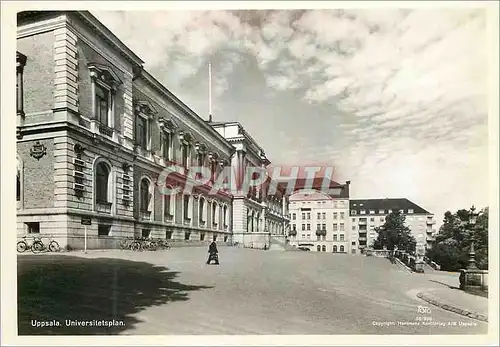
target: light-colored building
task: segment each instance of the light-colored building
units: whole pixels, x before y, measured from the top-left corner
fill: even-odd
[[[393,211],[400,211],[405,214],[406,218],[405,223],[410,229],[417,242],[417,250],[429,248],[434,240],[436,233],[434,215],[416,204],[405,198],[386,198],[384,199],[354,199],[350,201],[350,213],[352,233],[358,235],[359,248],[363,249],[368,247],[372,247],[374,242],[377,238],[376,228],[384,224],[386,216]]]
[[[317,184],[313,183],[312,189],[298,189],[295,193],[290,196],[290,203],[289,207],[291,218],[290,223],[289,244],[301,249],[306,249],[316,252],[326,252],[355,254],[358,248],[356,238],[351,232],[349,213],[349,180],[345,185],[341,185],[335,182],[330,187],[338,187],[338,194],[329,194],[321,192],[321,183]]]
[[[288,197],[280,187],[274,192],[269,191],[269,180],[265,183],[247,191],[233,192],[233,222],[232,229],[234,242],[245,247],[260,248],[284,248],[285,242],[285,231],[288,220]],[[264,151],[243,127],[239,122],[210,122],[213,128],[235,147],[235,153],[232,158],[232,167],[236,169],[236,177],[241,179],[238,184],[244,179],[247,168],[256,167],[264,170],[271,163],[266,156]]]

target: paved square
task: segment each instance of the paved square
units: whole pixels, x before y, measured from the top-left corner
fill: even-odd
[[[340,254],[266,251],[225,247],[219,247],[221,265],[206,265],[207,249],[199,247],[185,247],[155,252],[109,251],[91,251],[87,254],[77,252],[62,254],[18,255],[19,334],[227,334],[463,334],[486,333],[488,325],[432,306],[431,314],[423,315],[417,312],[418,305],[429,306],[414,296],[419,289],[438,288],[444,283],[458,283],[458,276],[446,274],[434,275],[417,275],[398,270],[385,259]],[[66,321],[103,320],[123,321],[123,326],[66,326]],[[32,322],[54,321],[61,323],[59,327],[33,327]],[[412,325],[422,316],[430,317],[433,322],[446,325]]]

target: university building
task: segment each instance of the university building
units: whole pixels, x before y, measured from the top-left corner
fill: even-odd
[[[405,223],[410,229],[417,242],[417,249],[423,250],[431,247],[437,233],[435,226],[434,215],[416,204],[405,198],[394,199],[386,198],[384,199],[354,199],[350,201],[350,213],[352,229],[352,234],[358,235],[359,248],[362,249],[372,246],[377,237],[376,228],[384,224],[386,216],[393,211],[399,211],[405,214],[406,218]]]
[[[322,180],[314,179],[311,189],[298,189],[295,193],[290,196],[290,203],[289,207],[291,216],[289,236],[290,244],[300,249],[316,252],[327,252],[356,254],[358,250],[357,235],[351,232],[349,213],[349,187],[350,183],[348,180],[344,185],[334,182],[330,182],[330,188],[337,188],[335,192],[332,194],[321,191]]]
[[[234,243],[254,248],[267,248],[271,245],[278,249],[283,249],[286,241],[285,230],[289,222],[288,211],[288,198],[285,191],[281,185],[277,185],[276,189],[270,191],[270,184],[269,180],[249,191],[233,192],[232,218],[233,222],[232,226],[233,238]],[[210,122],[214,129],[233,145],[236,152],[232,159],[232,167],[239,168],[237,175],[240,179],[236,184],[241,185],[248,168],[256,167],[264,170],[271,163],[266,156],[264,151],[243,127],[239,122]]]
[[[234,196],[216,179],[225,168],[238,163],[237,171],[245,165],[265,165],[269,163],[262,150],[243,129],[238,136],[229,135],[233,125],[217,124],[201,118],[144,69],[144,62],[88,11],[45,12],[29,11],[18,13],[17,50],[17,222],[18,237],[32,234],[55,238],[63,247],[82,248],[84,243],[84,227],[81,220],[90,218],[92,224],[88,226],[88,248],[116,247],[117,242],[125,237],[141,236],[201,244],[215,238],[218,242],[233,243],[233,230],[238,243],[246,244],[254,242],[269,247],[271,233],[283,234],[286,223],[286,199],[278,195],[269,197],[251,192],[243,196]],[[193,167],[204,167],[211,176],[199,186],[198,177],[189,170]],[[194,187],[187,192],[182,187]],[[253,232],[255,237],[243,237]]]

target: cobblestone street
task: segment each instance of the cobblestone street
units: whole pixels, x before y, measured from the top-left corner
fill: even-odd
[[[487,323],[470,319],[428,304],[415,296],[419,291],[442,288],[444,283],[458,283],[458,275],[447,273],[417,275],[399,270],[385,259],[370,257],[324,253],[264,251],[226,247],[220,247],[220,266],[206,266],[207,249],[200,247],[191,247],[152,252],[112,251],[90,251],[87,255],[79,252],[62,254],[18,255],[19,289],[19,334],[288,334],[471,334],[487,332]],[[113,319],[125,322],[123,326],[110,328],[94,327],[66,327],[63,322],[67,320]],[[62,327],[39,328],[32,327],[30,321],[35,320],[58,320]],[[418,306],[430,307],[431,313],[423,314],[418,312]]]

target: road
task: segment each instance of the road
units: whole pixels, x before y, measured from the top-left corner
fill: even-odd
[[[351,255],[320,253],[266,251],[225,247],[220,247],[220,265],[206,265],[206,248],[192,247],[153,252],[111,251],[91,251],[87,254],[77,253],[18,256],[19,290],[19,334],[177,334],[239,334],[448,334],[487,334],[487,324],[430,306],[416,297],[418,290],[443,287],[443,283],[458,283],[458,275],[442,274],[417,275],[400,270],[384,259]],[[123,326],[110,328],[96,327],[68,327],[63,325],[66,320],[112,319],[123,321]],[[57,320],[63,326],[43,328],[32,327],[30,323],[34,319],[44,321]],[[419,305],[429,307],[431,314],[418,313]],[[417,324],[419,319],[432,320],[431,325]]]

